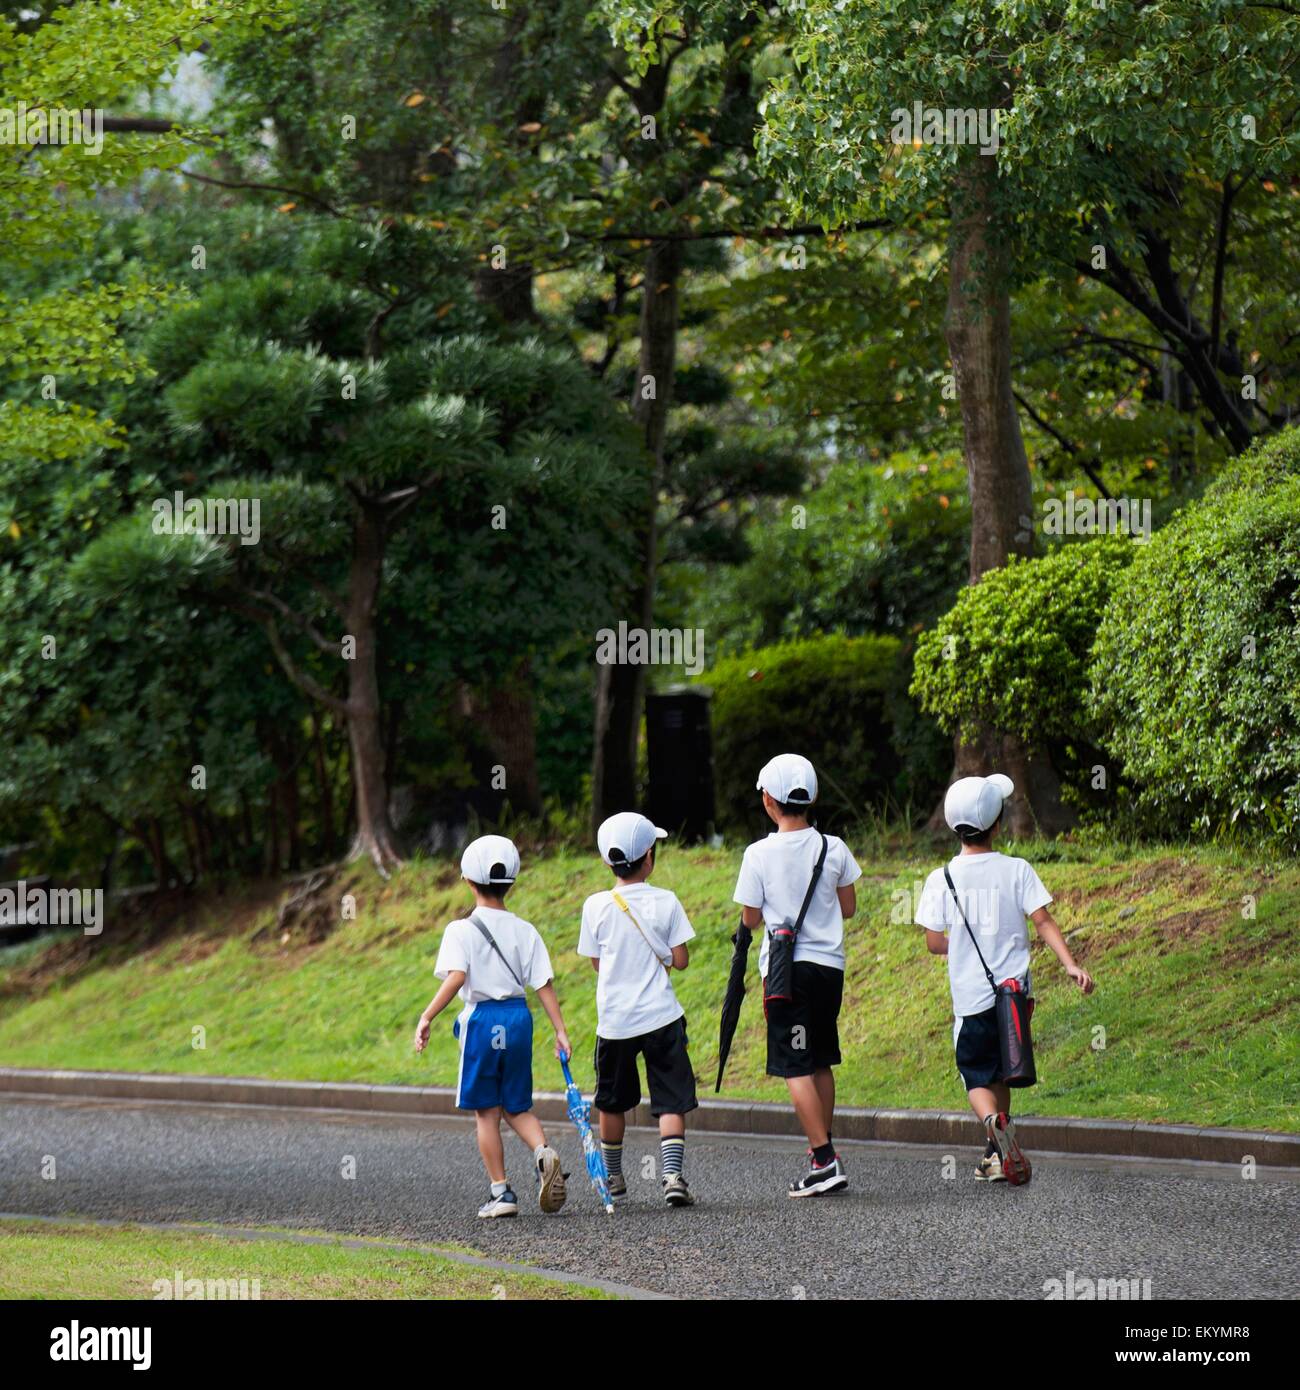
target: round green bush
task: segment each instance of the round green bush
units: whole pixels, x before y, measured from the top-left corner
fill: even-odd
[[[1155,536],[1147,551],[1117,587],[1097,637],[1091,669],[1090,713],[1101,727],[1104,746],[1123,761],[1135,810],[1154,833],[1226,832],[1232,827],[1276,833],[1295,846],[1300,838],[1300,430],[1292,430],[1256,450]]]
[[[1091,742],[1087,709],[1089,654],[1113,585],[1141,548],[1126,536],[1106,536],[1062,546],[1044,557],[1027,560],[1015,557],[962,591],[952,609],[918,641],[911,692],[944,729],[974,740],[984,728],[1015,735],[1037,750],[1072,741]]]
[[[757,834],[772,827],[763,815],[755,783],[762,765],[781,752],[797,752],[812,760],[819,777],[818,823],[824,828],[850,824],[894,794],[901,763],[894,745],[893,701],[899,686],[900,642],[893,637],[822,635],[751,650],[723,659],[697,679],[713,691],[712,716],[718,823]]]

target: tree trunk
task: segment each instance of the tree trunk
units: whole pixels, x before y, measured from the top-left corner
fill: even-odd
[[[317,788],[318,814],[321,826],[321,839],[324,852],[327,856],[333,854],[336,842],[333,795],[325,754],[319,712],[313,705],[310,711],[314,760]]]
[[[347,718],[356,808],[356,830],[349,857],[368,856],[383,875],[403,862],[389,814],[388,792],[377,668],[377,613],[384,552],[384,522],[379,508],[364,500],[358,500],[355,517],[347,603],[347,633],[354,641],[354,650],[348,662]]]
[[[631,406],[652,462],[651,487],[633,539],[640,556],[640,582],[628,601],[633,624],[648,629],[652,625],[657,563],[657,507],[663,472],[663,450],[673,385],[683,256],[681,242],[659,241],[646,254],[640,321],[639,358]],[[594,826],[616,812],[636,808],[636,754],[646,679],[644,666],[617,663],[598,667],[592,790]]]
[[[485,698],[468,691],[467,712],[482,724],[491,753],[504,770],[506,799],[516,813],[539,815],[542,809],[536,757],[536,726],[530,661],[525,657],[511,675],[488,691]]]
[[[1010,555],[1033,555],[1034,522],[1031,482],[1012,389],[1009,286],[1004,251],[1006,240],[999,229],[995,207],[996,164],[991,158],[972,154],[957,180],[949,253],[949,283],[945,327],[961,412],[971,507],[970,583],[976,583],[985,572],[1004,565]],[[1059,782],[1046,754],[1030,751],[1018,739],[989,730],[970,744],[955,739],[953,779],[1003,770],[1017,784],[1007,807],[1006,828],[1015,836],[1062,829],[1074,819],[1061,803]],[[944,824],[941,804],[930,819],[931,828],[942,829]]]

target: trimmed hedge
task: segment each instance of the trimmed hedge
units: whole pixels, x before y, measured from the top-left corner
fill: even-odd
[[[1090,742],[1087,673],[1091,648],[1113,587],[1142,547],[1125,536],[1107,536],[1063,546],[1044,557],[1027,560],[1016,557],[961,592],[953,608],[918,640],[912,693],[945,730],[975,738],[983,725],[1017,736],[1036,749],[1068,741]]]
[[[1125,763],[1126,776],[1133,784],[1133,808],[1153,832],[1224,832],[1234,826],[1276,833],[1293,845],[1300,844],[1300,430],[1293,429],[1251,452],[1191,507],[1155,535],[1147,551],[1117,587],[1098,633],[1091,668],[1090,715],[1103,726],[1103,745]]]
[[[786,642],[724,658],[697,680],[713,690],[712,716],[718,823],[757,834],[769,828],[754,784],[765,761],[782,752],[798,752],[811,759],[819,776],[818,824],[827,829],[852,823],[894,794],[902,765],[894,744],[893,702],[900,686],[900,642],[893,637],[827,635]]]

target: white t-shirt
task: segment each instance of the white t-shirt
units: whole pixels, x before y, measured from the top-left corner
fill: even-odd
[[[740,905],[760,909],[768,929],[796,920],[821,850],[821,834],[814,826],[799,831],[771,833],[745,850],[733,898]],[[841,838],[828,834],[826,861],[795,944],[793,957],[844,970],[843,921],[836,890],[861,878],[861,870]],[[765,929],[759,959],[759,971],[765,978],[770,940]]]
[[[614,901],[611,890],[589,896],[583,907],[578,954],[600,959],[597,988],[598,1034],[605,1039],[626,1039],[657,1030],[683,1016],[683,1010],[661,961],[670,961],[672,948],[690,940],[696,935],[678,898],[671,892],[645,882],[616,886],[644,932],[644,936]]]
[[[978,940],[979,950],[998,984],[1012,976],[1025,982],[1026,991],[1031,993],[1029,935],[1025,918],[1053,901],[1034,869],[1027,861],[993,851],[976,854],[960,854],[947,865],[963,911]],[[945,931],[949,936],[948,966],[954,1014],[958,1018],[988,1011],[996,998],[940,868],[928,876],[916,913],[915,922],[932,931]]]
[[[525,993],[473,922],[466,919],[451,922],[445,930],[435,965],[435,975],[444,981],[453,970],[465,971],[467,979],[458,994],[466,1003],[522,997]],[[546,945],[533,925],[506,909],[478,907],[474,911],[484,923],[509,963],[529,987],[538,990],[554,977]]]

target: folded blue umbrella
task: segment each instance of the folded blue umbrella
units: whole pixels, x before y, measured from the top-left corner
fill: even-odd
[[[566,1084],[567,1112],[577,1131],[582,1144],[587,1169],[591,1182],[608,1214],[613,1214],[614,1206],[610,1192],[608,1172],[598,1139],[590,1125],[590,1104],[585,1102],[571,1074],[566,1055],[560,1057]]]

